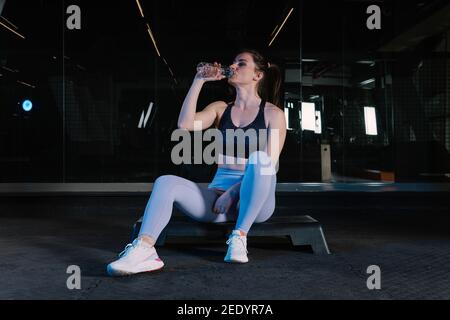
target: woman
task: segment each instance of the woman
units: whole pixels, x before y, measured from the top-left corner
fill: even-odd
[[[178,120],[179,128],[194,131],[194,121],[201,121],[201,131],[213,125],[223,133],[225,151],[218,155],[218,168],[213,180],[207,188],[184,178],[172,175],[163,175],[156,179],[151,196],[146,207],[139,235],[132,244],[128,244],[117,260],[108,265],[107,270],[110,275],[126,275],[157,270],[162,268],[164,264],[157,254],[154,246],[158,237],[170,220],[174,204],[185,214],[198,221],[216,223],[236,220],[236,225],[227,242],[229,248],[223,261],[234,263],[248,263],[246,236],[253,223],[260,223],[269,219],[275,208],[276,166],[285,141],[286,125],[284,113],[278,106],[281,77],[278,67],[270,63],[260,54],[253,50],[245,50],[238,54],[230,67],[235,72],[227,82],[236,89],[236,100],[230,104],[220,101],[212,103],[200,112],[196,112],[197,102],[203,84],[208,81],[218,81],[225,77],[218,71],[214,77],[203,78],[199,72],[196,76],[183,104]],[[245,154],[242,160],[233,156],[237,153],[229,154],[226,146],[236,144],[235,140],[226,139],[225,130],[237,131],[261,130],[266,133],[265,144],[258,138],[260,148],[250,154],[249,142],[245,140]],[[268,165],[272,170],[264,170]]]

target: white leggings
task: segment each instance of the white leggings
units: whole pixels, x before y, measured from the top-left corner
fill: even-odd
[[[198,221],[216,223],[231,221],[237,221],[235,229],[248,233],[253,223],[260,223],[268,220],[274,212],[275,204],[276,173],[268,155],[262,151],[257,151],[250,154],[240,186],[239,213],[234,205],[226,214],[217,214],[213,212],[214,204],[219,195],[213,190],[181,177],[173,175],[162,175],[155,180],[152,193],[146,207],[139,236],[144,235],[149,236],[156,240],[169,222],[172,214],[173,205],[188,216]]]

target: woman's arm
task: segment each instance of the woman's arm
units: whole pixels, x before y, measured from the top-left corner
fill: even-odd
[[[274,106],[271,108],[269,120],[269,132],[268,139],[265,151],[271,158],[272,163],[277,173],[278,170],[278,163],[279,157],[284,145],[286,137],[286,127],[287,129],[286,121],[284,113],[280,108]]]
[[[239,182],[230,187],[226,192],[229,192],[233,199],[238,200],[240,196],[240,192],[241,182]]]
[[[179,129],[186,129],[190,131],[194,131],[194,121],[201,121],[201,130],[209,128],[214,122],[216,118],[216,108],[218,104],[224,104],[224,102],[220,101],[212,103],[200,112],[196,112],[198,99],[199,95],[204,83],[208,81],[216,81],[224,78],[219,69],[218,70],[216,76],[208,78],[201,77],[200,72],[197,73],[187,95],[184,100],[179,116],[177,124]]]
[[[178,127],[181,128],[188,129],[190,132],[193,128],[194,120],[196,111],[198,98],[204,83],[203,79],[195,78],[192,84],[188,93],[185,98],[179,115],[178,122]]]

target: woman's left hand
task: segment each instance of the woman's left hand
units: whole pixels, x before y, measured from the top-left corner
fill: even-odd
[[[228,212],[230,208],[234,205],[237,200],[236,198],[232,196],[230,192],[226,191],[221,195],[217,198],[215,204],[213,208],[213,212],[217,214],[224,214]]]

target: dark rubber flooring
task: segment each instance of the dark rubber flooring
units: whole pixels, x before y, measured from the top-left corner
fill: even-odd
[[[293,248],[287,239],[273,238],[248,238],[250,263],[243,265],[230,265],[223,262],[226,249],[225,239],[206,241],[202,239],[169,239],[165,247],[157,249],[166,266],[159,272],[123,278],[111,278],[106,275],[105,267],[128,242],[132,225],[142,212],[147,198],[142,196],[114,197],[110,196],[42,197],[0,197],[0,246],[1,250],[0,269],[0,299],[257,299],[450,299],[450,212],[446,193],[435,197],[419,194],[386,197],[382,195],[350,194],[342,195],[320,194],[316,195],[302,194],[277,199],[278,207],[289,206],[289,214],[308,214],[321,222],[332,254],[328,256],[315,256],[308,247]],[[69,265],[78,265],[81,271],[81,290],[68,290],[66,283],[69,276],[66,272]],[[367,289],[367,268],[372,265],[379,266],[381,271],[381,290]]]

